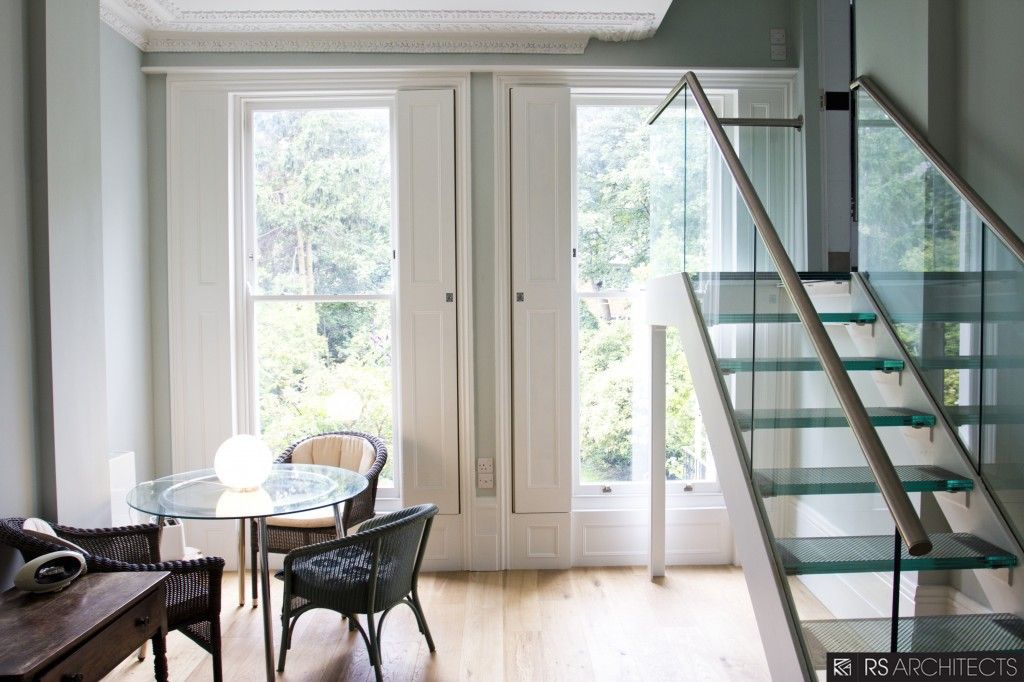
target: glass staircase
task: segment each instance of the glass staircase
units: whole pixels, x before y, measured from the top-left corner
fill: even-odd
[[[1018,258],[891,118],[871,81],[855,90],[859,117],[860,273],[798,272],[793,263],[801,232],[791,196],[779,188],[800,132],[778,122],[763,126],[730,125],[719,117],[696,76],[690,72],[651,118],[655,176],[652,180],[652,270],[648,305],[653,326],[678,325],[702,412],[725,408],[729,433],[708,433],[731,511],[737,500],[754,507],[765,537],[751,539],[749,552],[768,550],[786,623],[759,622],[771,666],[779,632],[790,631],[803,678],[822,677],[827,652],[950,651],[1024,651],[1024,587],[1008,577],[1018,561],[1024,517],[1024,451],[1011,445],[1024,441],[1024,272]],[[743,479],[731,481],[720,457],[737,457]],[[773,597],[756,594],[748,572],[756,612]],[[694,310],[681,318],[671,311],[682,305]],[[706,363],[710,370],[702,376],[696,363]]]

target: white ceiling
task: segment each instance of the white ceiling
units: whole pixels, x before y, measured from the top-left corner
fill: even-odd
[[[301,0],[301,6],[293,0],[100,0],[102,20],[146,51],[323,51],[348,52],[500,52],[581,53],[591,37],[603,40],[637,40],[652,36],[673,0],[445,0],[441,3],[419,0]]]

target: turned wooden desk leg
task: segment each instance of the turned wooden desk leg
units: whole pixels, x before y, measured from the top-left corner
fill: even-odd
[[[162,627],[152,639],[155,675],[155,679],[159,682],[168,682],[169,676],[167,660],[166,639],[166,629]]]

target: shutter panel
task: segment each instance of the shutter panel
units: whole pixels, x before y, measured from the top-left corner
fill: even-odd
[[[570,101],[567,87],[536,86],[511,89],[511,215],[513,365],[513,431],[514,513],[569,512],[571,491],[571,272]]]
[[[438,506],[442,514],[459,514],[456,329],[455,280],[455,229],[454,90],[448,89],[400,92],[396,95],[398,224],[397,247],[398,284],[399,424],[403,502],[408,505],[431,502]]]

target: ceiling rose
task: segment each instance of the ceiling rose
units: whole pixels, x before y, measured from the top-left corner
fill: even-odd
[[[300,9],[290,0],[100,0],[101,19],[145,51],[211,51],[407,52],[544,53],[582,53],[591,38],[616,41],[645,39],[653,35],[672,0],[519,0],[446,0],[446,9],[425,0],[393,0],[368,10],[363,3],[346,0],[307,0]]]

